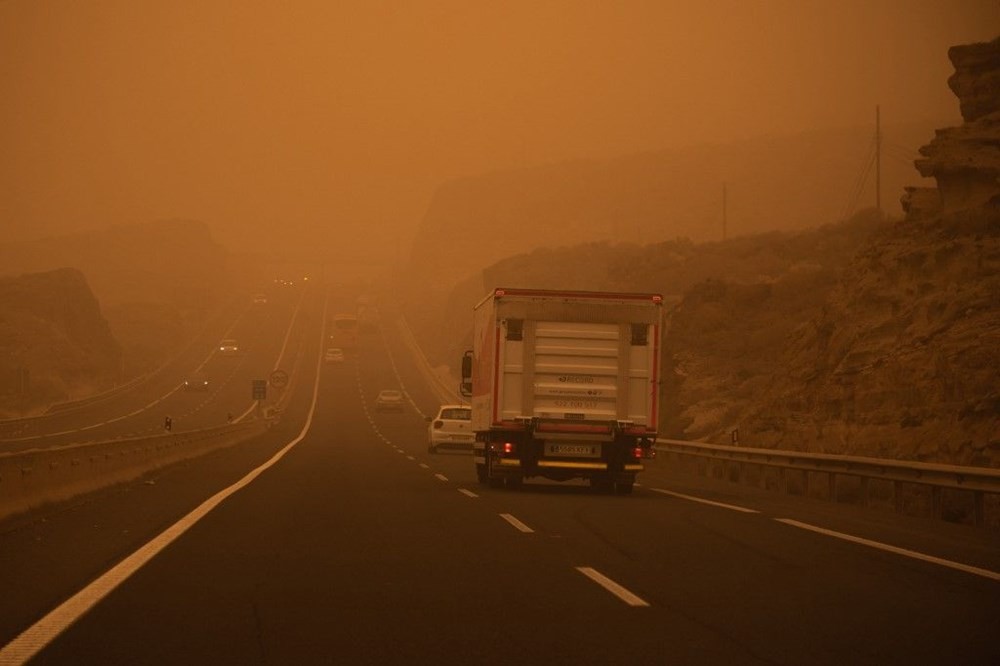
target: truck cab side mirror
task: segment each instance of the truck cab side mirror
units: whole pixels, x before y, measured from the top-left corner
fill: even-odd
[[[462,378],[459,390],[460,394],[464,397],[470,397],[472,394],[472,350],[465,352],[462,359],[461,374]]]

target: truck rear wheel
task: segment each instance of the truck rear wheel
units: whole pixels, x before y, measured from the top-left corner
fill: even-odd
[[[504,477],[495,474],[493,470],[493,461],[491,457],[487,455],[487,462],[485,466],[486,470],[485,474],[489,487],[494,488],[502,488],[504,485]]]

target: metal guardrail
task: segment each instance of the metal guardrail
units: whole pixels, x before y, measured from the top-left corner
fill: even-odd
[[[736,466],[736,474],[741,481],[746,479],[746,466],[753,465],[779,469],[779,484],[787,490],[786,470],[795,470],[803,473],[807,493],[809,488],[810,474],[824,475],[828,492],[835,497],[837,476],[858,477],[861,481],[862,502],[869,503],[869,480],[878,480],[892,483],[897,511],[901,509],[901,484],[913,484],[931,487],[932,512],[938,518],[942,517],[942,489],[967,491],[972,494],[975,525],[982,526],[985,522],[985,509],[984,496],[990,494],[1000,495],[1000,469],[927,463],[785,450],[751,448],[667,439],[658,439],[655,449],[659,452],[718,461]]]
[[[149,437],[127,438],[90,443],[6,453],[0,453],[0,519],[52,502],[59,502],[80,494],[136,478],[147,472],[181,460],[196,457],[215,449],[235,444],[264,432],[272,423],[266,419],[257,419],[240,423],[193,431],[166,433]]]
[[[455,389],[457,382],[453,387],[446,386],[439,375],[431,366],[418,343],[404,316],[400,314],[397,319],[397,325],[404,343],[410,350],[428,384],[442,404],[457,404],[465,402],[458,394]]]

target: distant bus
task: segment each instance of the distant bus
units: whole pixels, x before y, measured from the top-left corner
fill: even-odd
[[[333,316],[332,325],[332,332],[330,336],[331,347],[336,347],[348,352],[352,352],[356,349],[358,341],[358,320],[356,315],[348,314],[338,314]]]

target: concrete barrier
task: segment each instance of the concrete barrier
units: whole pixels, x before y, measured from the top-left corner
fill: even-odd
[[[216,449],[230,446],[263,433],[271,425],[269,420],[258,419],[250,421],[201,430],[163,434],[150,437],[122,439],[0,454],[0,520],[50,503],[64,501],[81,494],[134,479],[148,472],[182,460],[199,456]]]

